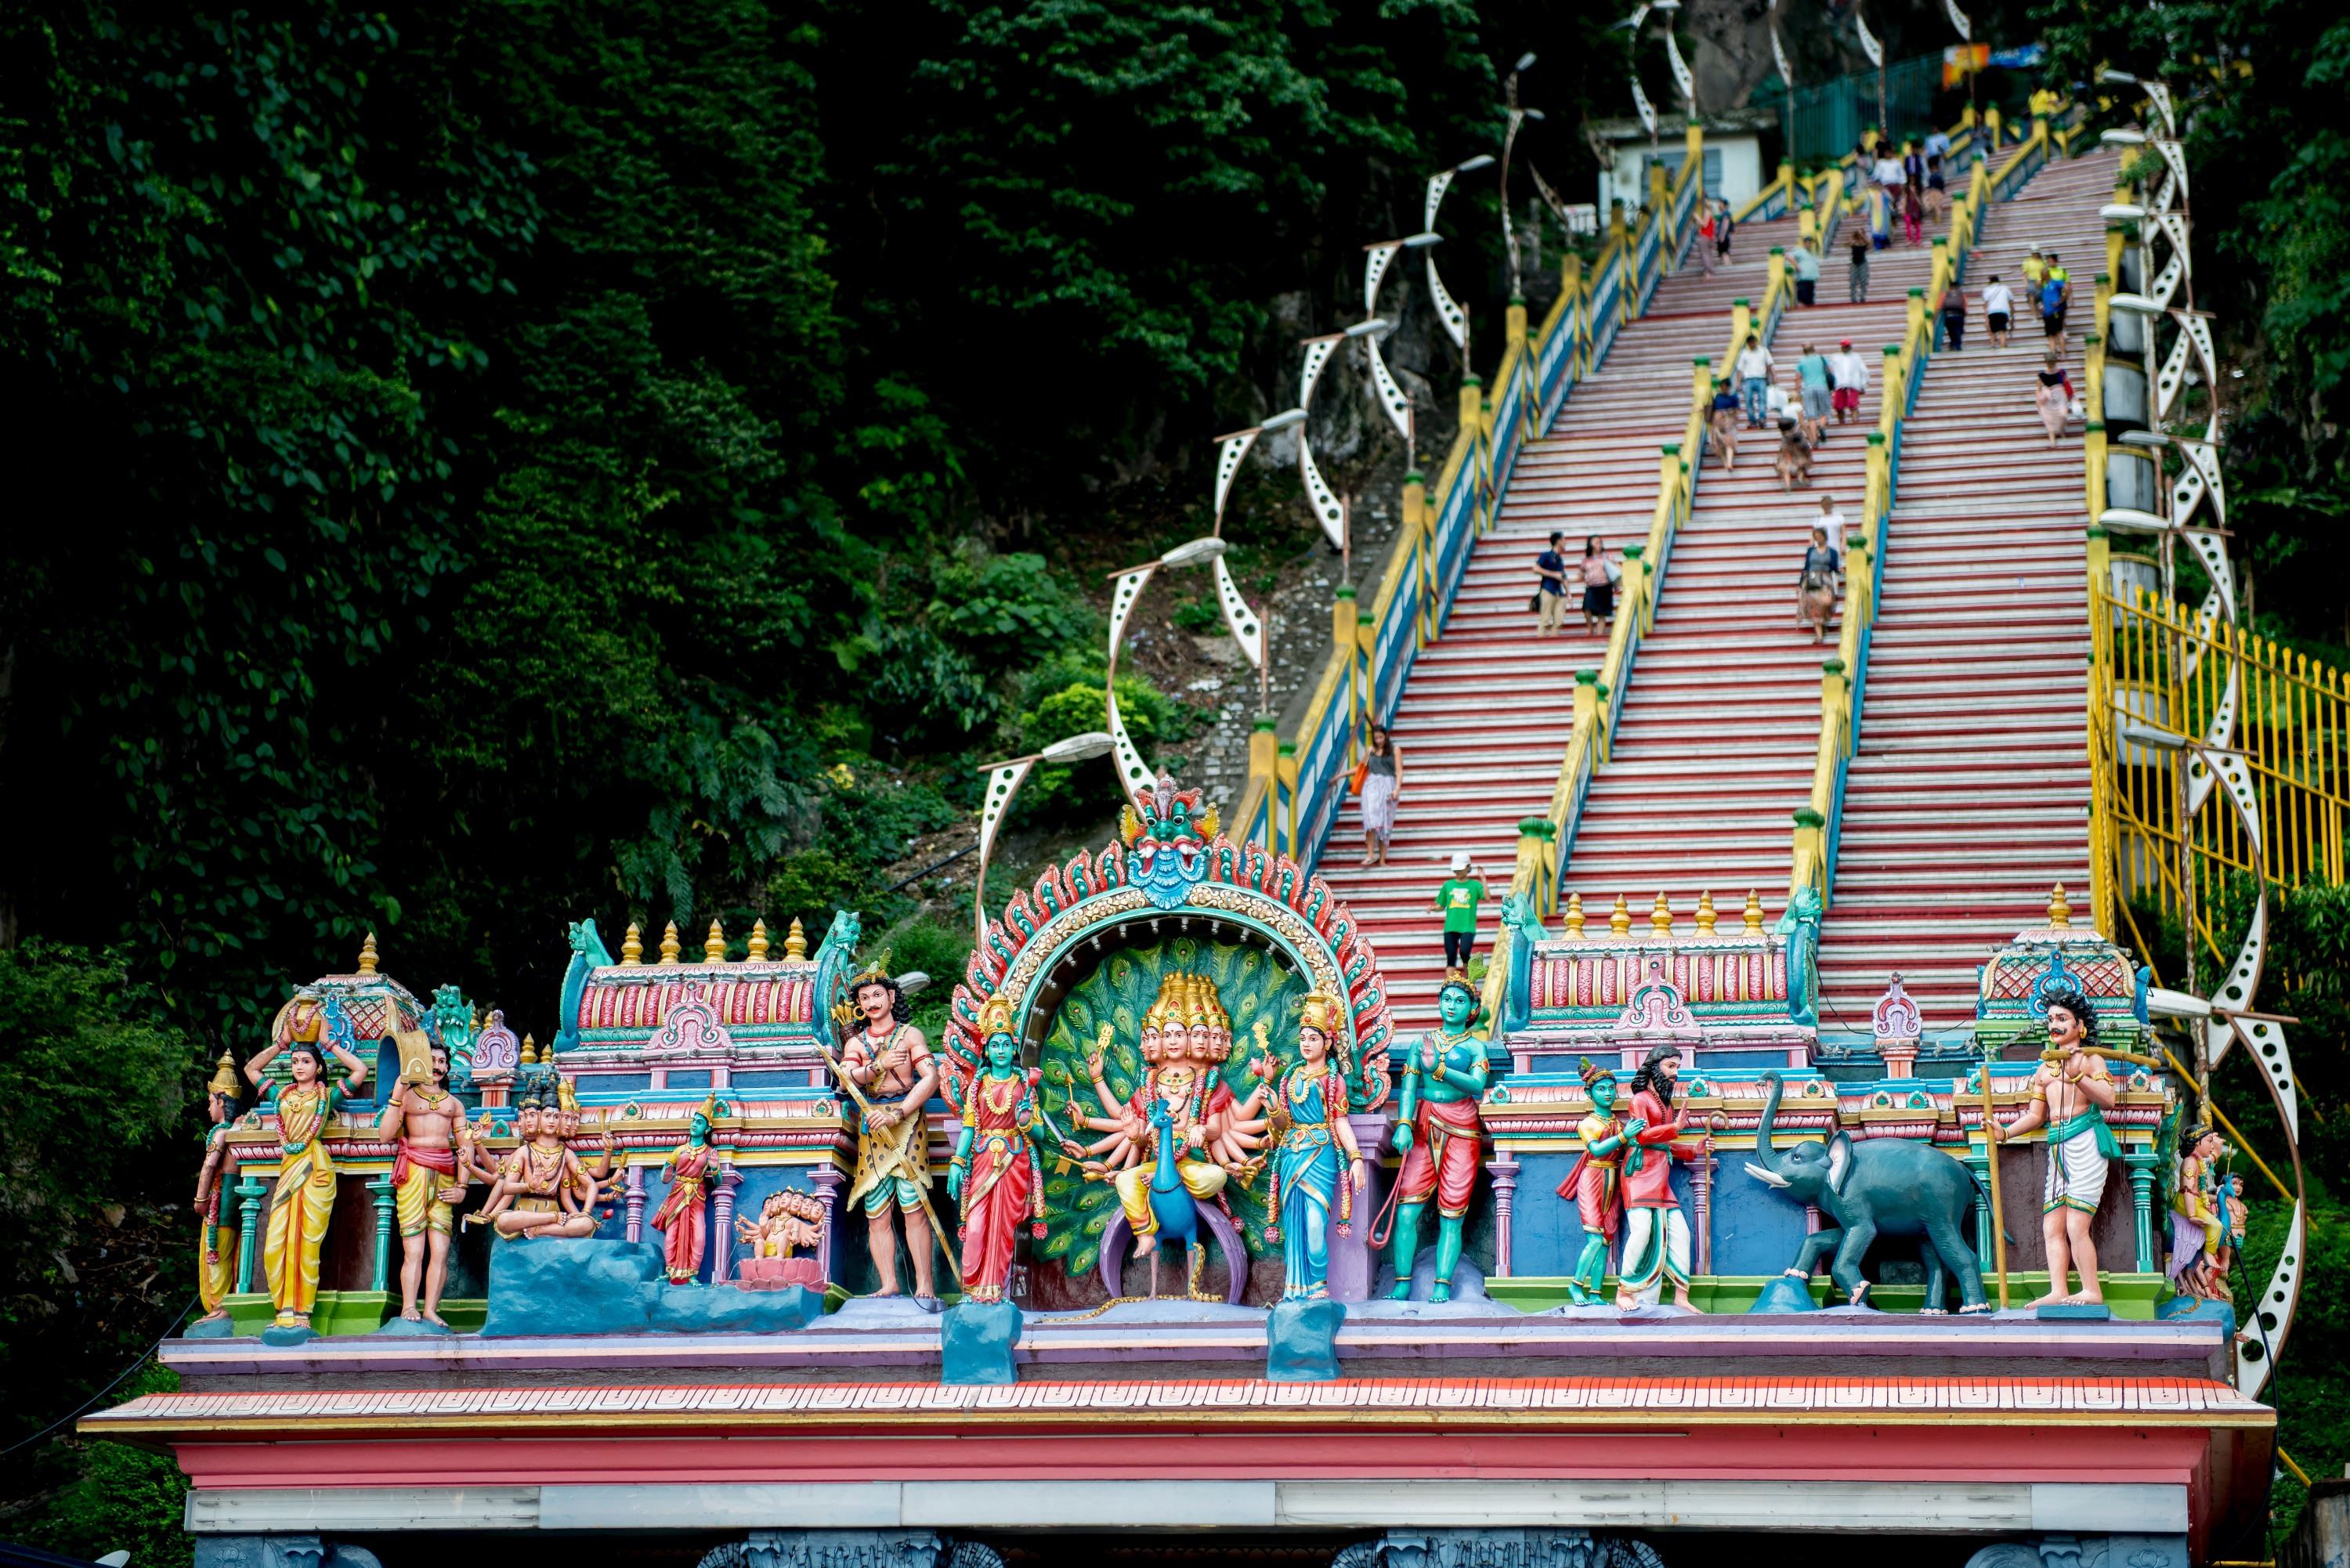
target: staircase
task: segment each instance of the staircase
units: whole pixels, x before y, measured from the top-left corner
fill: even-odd
[[[2074,283],[2067,361],[2076,388],[2083,384],[2082,334],[2093,329],[2093,277],[2105,267],[2101,205],[2112,200],[2116,158],[2098,153],[2043,169],[2013,202],[1993,204],[1965,275],[1970,304],[1965,350],[1931,358],[1905,437],[1857,744],[1847,775],[1835,880],[1818,955],[1825,1025],[1866,1028],[1872,1006],[1897,971],[1931,1030],[1972,1018],[1977,969],[1991,948],[2044,920],[2052,885],[2062,881],[2080,904],[2089,874],[2087,821],[2092,785],[2085,746],[2086,624],[2085,479],[2078,426],[2051,449],[2033,405],[2033,377],[2046,345],[2036,315],[2020,316],[2010,348],[1991,351],[1982,329],[1980,288],[1993,273],[2020,286],[2022,258],[2034,244],[2061,253]]]
[[[1526,605],[1536,586],[1534,561],[1555,529],[1572,565],[1591,535],[1619,562],[1624,545],[1645,543],[1657,499],[1659,446],[1682,438],[1694,358],[1721,355],[1733,298],[1763,296],[1770,247],[1795,244],[1793,219],[1740,227],[1731,262],[1709,280],[1694,258],[1659,286],[1647,316],[1623,326],[1600,369],[1576,385],[1550,431],[1521,453],[1494,527],[1476,543],[1442,638],[1420,654],[1391,721],[1403,784],[1387,865],[1364,868],[1359,806],[1348,800],[1322,857],[1320,871],[1377,945],[1399,1031],[1433,1026],[1435,990],[1442,976],[1441,919],[1431,906],[1455,851],[1470,852],[1494,901],[1482,909],[1476,953],[1488,955],[1515,857],[1519,821],[1547,813],[1571,728],[1575,671],[1599,667],[1607,637],[1585,633],[1573,578],[1565,634],[1544,639]],[[1677,545],[1661,588],[1668,605],[1681,592],[1687,558]],[[1643,650],[1629,691],[1638,693],[1652,670]],[[1788,805],[1778,805],[1782,862]],[[1768,458],[1742,463],[1742,476],[1761,472]]]
[[[1829,526],[1835,546],[1860,522],[1867,436],[1877,418],[1882,348],[1900,337],[1909,288],[1928,283],[1932,250],[1897,244],[1872,256],[1867,304],[1849,305],[1844,245],[1832,244],[1814,308],[1789,306],[1772,342],[1782,385],[1795,392],[1794,366],[1806,343],[1831,353],[1847,337],[1870,360],[1872,379],[1856,421],[1830,430],[1807,489],[1786,492],[1771,468],[1778,432],[1742,431],[1737,465],[1727,472],[1710,456],[1672,553],[1652,627],[1631,671],[1609,762],[1596,772],[1560,875],[1560,901],[1577,894],[1595,929],[1620,898],[1639,929],[1648,930],[1659,896],[1684,931],[1702,894],[1712,893],[1733,925],[1749,889],[1776,916],[1791,879],[1793,811],[1808,798],[1817,748],[1822,662],[1836,654],[1833,625],[1821,643],[1796,624],[1799,568],[1824,496],[1835,502],[1843,520]],[[1723,316],[1715,308],[1703,317],[1719,354]]]

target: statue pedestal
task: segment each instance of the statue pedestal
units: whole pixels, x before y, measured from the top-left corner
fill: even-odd
[[[1267,1380],[1274,1382],[1334,1381],[1341,1376],[1335,1340],[1347,1316],[1346,1305],[1333,1299],[1285,1301],[1274,1304],[1267,1319]]]
[[[1789,1277],[1783,1273],[1766,1282],[1753,1303],[1747,1310],[1749,1314],[1814,1313],[1820,1311],[1805,1282]]]
[[[1370,1299],[1381,1260],[1367,1241],[1373,1222],[1393,1176],[1379,1161],[1395,1121],[1391,1112],[1383,1110],[1348,1116],[1363,1155],[1367,1177],[1366,1189],[1352,1199],[1353,1217],[1349,1235],[1337,1235],[1334,1213],[1327,1237],[1328,1260],[1326,1281],[1332,1301],[1356,1303]]]
[[[985,1303],[964,1302],[948,1310],[940,1320],[942,1353],[941,1381],[944,1386],[1006,1386],[1018,1382],[1014,1353],[1022,1333],[1023,1316],[1018,1307],[1008,1301]]]
[[[2110,1321],[2113,1315],[2110,1307],[2105,1303],[2062,1303],[2038,1305],[2033,1311],[2038,1320]]]

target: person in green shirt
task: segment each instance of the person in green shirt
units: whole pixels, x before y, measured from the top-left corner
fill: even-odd
[[[1489,895],[1467,852],[1455,852],[1451,861],[1452,876],[1438,888],[1432,907],[1443,912],[1445,961],[1449,977],[1464,973],[1475,939],[1478,907]]]

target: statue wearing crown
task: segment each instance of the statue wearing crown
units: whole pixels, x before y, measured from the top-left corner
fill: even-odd
[[[1296,1063],[1270,1072],[1262,1059],[1253,1064],[1275,1102],[1274,1123],[1283,1128],[1274,1163],[1274,1189],[1269,1206],[1275,1217],[1266,1237],[1284,1246],[1284,1300],[1313,1300],[1327,1298],[1328,1238],[1333,1222],[1342,1237],[1350,1231],[1354,1196],[1366,1188],[1368,1174],[1349,1121],[1344,1021],[1332,996],[1315,991],[1304,998]]]
[[[857,1169],[847,1201],[863,1205],[868,1220],[870,1254],[880,1282],[876,1295],[887,1298],[900,1294],[891,1209],[901,1217],[914,1272],[914,1300],[928,1311],[936,1308],[925,1106],[939,1088],[940,1071],[923,1033],[910,1024],[910,1004],[899,982],[888,974],[886,953],[848,982],[853,1010],[844,1023],[848,1030],[837,1075],[861,1111]]]
[[[992,1303],[1003,1300],[1015,1256],[1018,1230],[1024,1220],[1039,1240],[1044,1236],[1043,1194],[1037,1164],[1043,1127],[1035,1089],[1037,1075],[1022,1070],[1010,1003],[999,996],[983,1005],[979,1016],[983,1040],[983,1062],[964,1092],[961,1133],[948,1172],[949,1192],[961,1202],[961,1280],[965,1301]]]
[[[1154,1168],[1141,1159],[1154,1138],[1152,1106],[1163,1106],[1173,1134],[1175,1170],[1183,1187],[1195,1200],[1212,1201],[1224,1188],[1230,1171],[1210,1155],[1211,1141],[1246,1128],[1236,1117],[1237,1103],[1229,1086],[1217,1081],[1216,1044],[1219,1023],[1229,1041],[1229,1023],[1211,979],[1178,972],[1162,977],[1159,998],[1145,1017],[1146,1038],[1151,1015],[1158,1019],[1159,1058],[1129,1101],[1120,1104],[1103,1078],[1106,1036],[1087,1056],[1087,1071],[1109,1118],[1086,1117],[1087,1127],[1114,1128],[1116,1140],[1126,1145],[1127,1159],[1112,1179],[1135,1238],[1138,1260],[1156,1251],[1158,1224],[1149,1196]]]
[[[662,1203],[649,1222],[663,1234],[665,1275],[671,1285],[690,1284],[697,1279],[703,1259],[706,1242],[704,1219],[711,1185],[717,1177],[715,1152],[712,1145],[714,1120],[725,1111],[713,1092],[690,1118],[687,1139],[671,1151],[660,1171],[670,1186]]]

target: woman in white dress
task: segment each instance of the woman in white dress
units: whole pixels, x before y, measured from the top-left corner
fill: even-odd
[[[1400,790],[1400,754],[1385,726],[1374,722],[1369,731],[1359,794],[1365,835],[1364,866],[1385,865]]]

